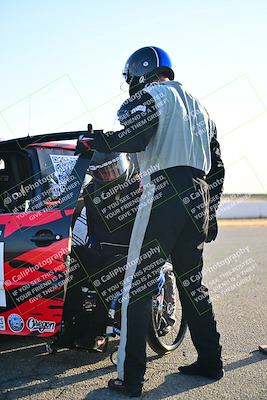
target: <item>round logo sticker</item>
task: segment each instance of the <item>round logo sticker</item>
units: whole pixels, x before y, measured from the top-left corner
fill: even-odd
[[[23,330],[24,326],[24,322],[21,316],[17,314],[13,313],[15,314],[10,314],[7,321],[8,323],[8,325],[11,331],[16,332],[20,332]]]

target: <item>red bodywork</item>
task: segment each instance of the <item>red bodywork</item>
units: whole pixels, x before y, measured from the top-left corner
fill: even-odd
[[[43,143],[37,144],[32,144],[28,145],[28,147],[41,148],[53,148],[65,150],[75,150],[76,146],[74,143],[62,142],[47,142]]]
[[[6,324],[6,329],[0,333],[15,335],[14,334],[26,335],[51,336],[58,332],[61,323],[64,303],[64,286],[66,282],[66,267],[65,260],[69,250],[69,235],[66,229],[64,238],[44,247],[36,247],[18,255],[10,260],[4,262],[4,271],[5,281],[4,286],[7,298],[7,312],[1,312],[1,316],[5,318]],[[40,212],[37,219],[36,213],[29,213],[0,216],[0,225],[5,225],[4,238],[5,246],[16,242],[16,232],[21,232],[32,235],[32,232],[43,227],[47,227],[49,223],[57,223],[62,222],[67,227],[71,222],[71,215],[64,215],[59,211],[52,211],[50,212]],[[22,319],[23,323],[23,328],[13,329],[9,321],[9,316],[14,313],[19,315]],[[16,261],[20,262],[19,267],[15,268],[10,265],[10,261],[14,264]],[[49,326],[44,327],[42,322],[47,322]],[[33,317],[35,320],[35,327],[33,324]]]
[[[62,321],[65,294],[68,275],[68,256],[71,246],[70,231],[75,205],[79,196],[82,181],[86,172],[86,160],[82,160],[80,168],[82,173],[77,179],[79,186],[73,194],[73,206],[59,207],[53,210],[42,210],[25,212],[0,214],[0,334],[19,335],[50,336],[54,335],[59,331]],[[69,150],[73,152],[75,144],[56,142],[44,142],[46,143],[30,144],[27,147]]]

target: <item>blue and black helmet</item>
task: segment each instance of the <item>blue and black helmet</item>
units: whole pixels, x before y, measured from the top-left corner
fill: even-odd
[[[172,67],[172,63],[170,58],[168,54],[163,50],[157,47],[153,46],[147,46],[149,47],[144,47],[134,52],[129,58],[126,63],[123,71],[123,75],[127,83],[131,86],[145,83],[150,81],[155,75],[162,74],[166,75],[170,80],[174,80],[174,73]]]

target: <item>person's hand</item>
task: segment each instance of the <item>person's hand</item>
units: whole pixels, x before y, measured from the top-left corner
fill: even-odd
[[[84,154],[82,155],[88,154],[88,152],[92,151],[92,147],[94,140],[94,139],[91,134],[89,137],[89,135],[87,136],[80,136],[77,142],[77,143],[74,155],[75,154],[76,155]]]
[[[210,242],[215,240],[217,236],[218,232],[218,228],[217,219],[215,218],[211,220],[209,224],[207,236],[205,240],[206,243],[210,243]]]

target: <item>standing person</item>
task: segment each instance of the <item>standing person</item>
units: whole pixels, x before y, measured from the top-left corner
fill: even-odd
[[[124,102],[118,112],[119,119],[124,128],[119,131],[100,133],[80,140],[80,147],[83,142],[86,149],[96,149],[100,151],[119,151],[137,154],[142,179],[143,189],[130,241],[124,284],[121,318],[121,336],[118,357],[118,379],[109,380],[109,388],[137,398],[141,395],[146,364],[146,340],[149,317],[151,310],[151,299],[160,269],[170,254],[172,259],[181,302],[188,324],[192,340],[198,354],[197,361],[189,366],[179,367],[180,373],[203,376],[216,380],[222,378],[224,372],[221,357],[221,346],[212,307],[207,288],[202,283],[201,274],[203,263],[202,256],[204,241],[214,239],[216,232],[208,235],[209,227],[211,232],[215,224],[215,215],[209,216],[209,184],[213,201],[213,214],[217,207],[222,189],[224,170],[215,128],[206,111],[198,101],[187,92],[179,82],[175,81],[170,59],[166,52],[156,47],[144,47],[132,54],[125,64],[124,76],[129,86],[130,98]]]

